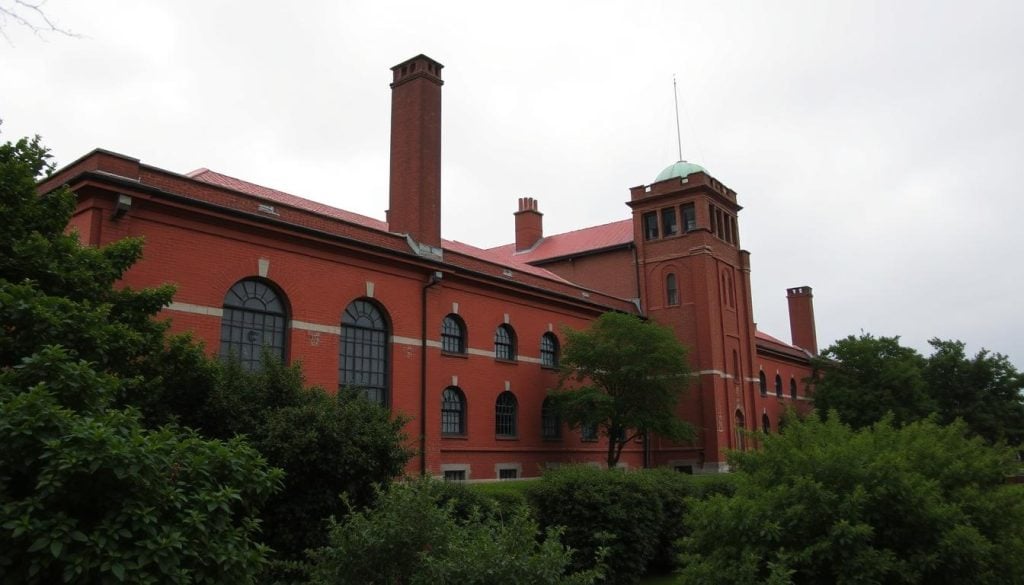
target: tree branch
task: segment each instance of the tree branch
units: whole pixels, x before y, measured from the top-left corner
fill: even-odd
[[[45,38],[44,33],[54,33],[78,39],[80,35],[58,25],[49,17],[43,9],[46,0],[35,1],[23,0],[2,0],[0,4],[0,35],[10,44],[14,45],[7,33],[8,24],[12,23],[27,28],[40,39]]]

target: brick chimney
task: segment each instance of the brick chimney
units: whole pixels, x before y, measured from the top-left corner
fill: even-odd
[[[523,197],[518,199],[518,210],[515,214],[515,226],[516,252],[526,250],[534,246],[543,237],[542,218],[543,214],[539,212],[538,203],[534,198]]]
[[[813,304],[813,296],[811,287],[804,286],[787,289],[787,294],[791,331],[792,344],[804,349],[816,356],[818,352]]]
[[[441,70],[444,66],[421,54],[393,67],[392,100],[389,209],[386,215],[390,232],[407,234],[418,243],[440,248],[441,197],[440,184],[441,174]]]

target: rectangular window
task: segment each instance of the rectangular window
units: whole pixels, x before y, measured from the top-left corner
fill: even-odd
[[[680,473],[691,475],[693,475],[693,465],[678,465],[674,467],[674,470]]]
[[[466,470],[445,470],[443,473],[444,481],[466,481]]]
[[[681,208],[683,225],[683,229],[687,232],[696,230],[697,226],[695,207],[693,203],[686,203]]]
[[[504,468],[499,470],[499,480],[510,480],[518,478],[518,470],[514,468]]]
[[[656,212],[650,212],[644,214],[642,217],[644,234],[645,240],[653,240],[659,238],[658,225],[658,218]]]
[[[583,424],[580,428],[581,440],[586,441],[598,441],[598,429],[596,424]]]
[[[675,208],[666,208],[661,211],[662,217],[662,228],[664,237],[673,236],[678,234],[678,228],[676,212]]]
[[[717,216],[717,210],[714,205],[709,204],[709,208],[708,208],[712,233],[716,234],[718,233]]]

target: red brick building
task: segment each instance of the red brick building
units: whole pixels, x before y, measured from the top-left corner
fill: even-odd
[[[354,384],[395,411],[412,416],[409,431],[421,450],[409,471],[475,480],[533,476],[552,464],[604,461],[604,439],[564,427],[545,408],[546,391],[557,384],[557,364],[562,328],[582,328],[604,311],[635,313],[671,327],[690,350],[694,379],[679,413],[700,428],[695,445],[677,445],[655,438],[626,447],[621,460],[625,467],[667,465],[696,473],[722,470],[727,449],[749,447],[741,431],[776,427],[786,406],[809,407],[803,381],[816,348],[811,289],[805,286],[788,290],[793,345],[757,331],[752,314],[749,253],[740,247],[737,195],[700,166],[680,161],[665,169],[651,184],[630,188],[630,216],[619,222],[546,236],[537,200],[519,199],[512,245],[483,249],[441,239],[441,65],[422,54],[393,68],[390,203],[385,222],[348,212],[204,169],[180,175],[117,153],[97,149],[58,171],[42,189],[68,184],[79,196],[72,224],[85,244],[100,245],[128,236],[145,236],[144,258],[125,275],[125,285],[143,287],[170,282],[178,287],[174,302],[164,311],[176,330],[194,330],[213,353],[234,354],[254,368],[263,346],[290,362],[301,360],[308,382],[329,388]]]

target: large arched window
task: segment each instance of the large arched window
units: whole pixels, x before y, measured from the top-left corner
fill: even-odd
[[[767,385],[766,376],[763,370],[759,374],[759,383],[760,393],[763,397],[767,395]]]
[[[442,395],[441,413],[442,427],[442,435],[457,436],[465,435],[466,431],[466,400],[464,394],[459,388],[453,386],[445,389]]]
[[[238,282],[230,288],[224,300],[221,328],[220,355],[223,359],[234,358],[238,359],[245,370],[254,371],[259,369],[263,350],[279,359],[284,360],[286,311],[284,303],[280,296],[272,287],[260,280],[247,279]]]
[[[442,323],[441,337],[442,351],[457,354],[466,354],[466,329],[463,321],[458,315],[452,314],[448,314],[444,319]]]
[[[339,386],[360,388],[369,400],[382,405],[387,405],[388,373],[388,326],[382,313],[374,303],[361,299],[352,302],[346,309],[342,317],[339,369]]]
[[[515,397],[511,392],[505,391],[498,396],[495,406],[495,431],[497,436],[509,438],[517,436],[517,401]]]
[[[561,437],[561,420],[558,414],[552,405],[551,398],[545,398],[542,404],[541,412],[542,432],[543,439],[556,439]]]
[[[495,359],[513,361],[516,359],[516,341],[515,334],[510,325],[502,324],[497,329],[495,335],[494,343]]]
[[[675,273],[668,273],[665,281],[666,285],[666,305],[671,306],[679,305],[679,298],[677,280]]]
[[[783,391],[783,385],[781,376],[777,374],[775,377],[775,390],[777,397],[781,398],[784,396]]]
[[[767,413],[764,413],[762,419],[762,430],[765,434],[769,434],[771,431],[771,426],[770,419]]]
[[[559,346],[557,338],[553,333],[547,332],[542,335],[540,345],[540,351],[541,365],[545,367],[556,368],[559,366]]]
[[[790,384],[790,396],[793,400],[797,400],[798,394],[797,383],[795,379],[791,377]]]

